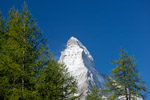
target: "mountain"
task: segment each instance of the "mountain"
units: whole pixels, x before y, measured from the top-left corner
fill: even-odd
[[[99,88],[102,89],[104,88],[103,84],[106,82],[105,77],[106,76],[100,73],[95,69],[94,60],[93,58],[87,49],[77,38],[73,37],[72,37],[68,40],[67,45],[67,46],[65,50],[61,52],[61,57],[60,55],[59,61],[60,63],[64,63],[68,69],[68,72],[77,80],[78,84],[77,83],[78,88],[77,90],[77,94],[79,94],[83,93],[82,98],[80,98],[84,100],[87,93],[92,89],[93,85],[95,85]]]

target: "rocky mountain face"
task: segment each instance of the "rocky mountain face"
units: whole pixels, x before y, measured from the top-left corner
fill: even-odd
[[[83,93],[82,98],[80,99],[84,100],[87,93],[92,89],[93,85],[95,85],[99,88],[101,89],[105,87],[102,85],[106,82],[105,77],[106,76],[98,72],[95,68],[93,57],[92,57],[87,49],[79,40],[74,37],[72,37],[68,40],[67,45],[67,46],[65,50],[61,52],[61,57],[60,55],[59,61],[60,63],[64,63],[68,69],[69,73],[77,80],[78,84],[77,83],[78,88],[77,90],[77,94],[79,94]]]

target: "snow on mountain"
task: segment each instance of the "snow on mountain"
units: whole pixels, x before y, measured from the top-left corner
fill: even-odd
[[[105,77],[105,75],[99,73],[95,68],[93,57],[92,57],[87,49],[79,40],[74,37],[72,37],[68,40],[67,45],[67,46],[65,50],[61,52],[61,55],[59,61],[60,63],[64,63],[68,69],[69,73],[73,76],[74,76],[78,83],[77,86],[78,86],[77,93],[79,94],[83,93],[82,99],[85,99],[85,95],[90,91],[94,84],[95,85],[99,88],[101,89],[105,87],[102,85],[106,82]]]

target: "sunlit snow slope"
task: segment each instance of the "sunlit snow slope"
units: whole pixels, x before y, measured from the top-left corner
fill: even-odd
[[[61,52],[61,55],[59,61],[60,63],[64,63],[68,69],[68,70],[72,76],[74,76],[78,83],[78,88],[77,92],[78,94],[83,93],[82,99],[84,99],[86,94],[90,91],[93,85],[95,85],[99,88],[104,88],[103,84],[104,84],[106,80],[105,79],[105,75],[100,74],[95,68],[93,57],[91,56],[89,52],[86,48],[79,40],[74,37],[72,37],[68,40],[67,45],[67,46],[65,50]]]

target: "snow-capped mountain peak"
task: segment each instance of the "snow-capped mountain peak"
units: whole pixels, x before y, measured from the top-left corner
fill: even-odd
[[[93,58],[87,49],[77,38],[73,37],[72,37],[68,40],[67,45],[67,46],[65,50],[61,52],[61,55],[59,61],[60,63],[64,63],[68,69],[69,73],[77,80],[78,84],[77,83],[78,87],[77,92],[79,94],[83,93],[82,99],[84,100],[86,95],[91,89],[94,85],[95,85],[100,88],[104,88],[103,85],[105,82],[105,76],[99,73],[95,68],[94,62]]]
[[[76,46],[74,45],[79,46],[78,43],[79,45],[78,41],[79,43],[78,39],[74,38],[76,37],[72,37],[68,40],[67,45],[67,47]]]
[[[70,47],[70,49],[79,48],[83,49],[84,53],[89,57],[92,62],[93,60],[93,58],[90,54],[86,47],[76,38],[72,36],[69,40],[68,39],[67,46],[68,50]]]
[[[90,53],[87,49],[77,38],[73,37],[72,37],[68,40],[67,45],[67,46],[65,50],[61,52],[61,55],[59,61],[60,63],[64,63],[65,64],[67,68],[69,73],[76,79],[78,83],[77,85],[78,87],[76,96],[77,95],[83,94],[80,100],[85,100],[85,96],[89,93],[94,85],[96,85],[98,88],[103,89],[104,87],[104,83],[106,82],[105,77],[105,75],[101,74],[95,69],[94,60]],[[121,96],[116,100],[125,100],[125,96]],[[142,100],[142,98],[134,97],[138,100]],[[102,96],[105,98],[108,98],[104,96]]]

